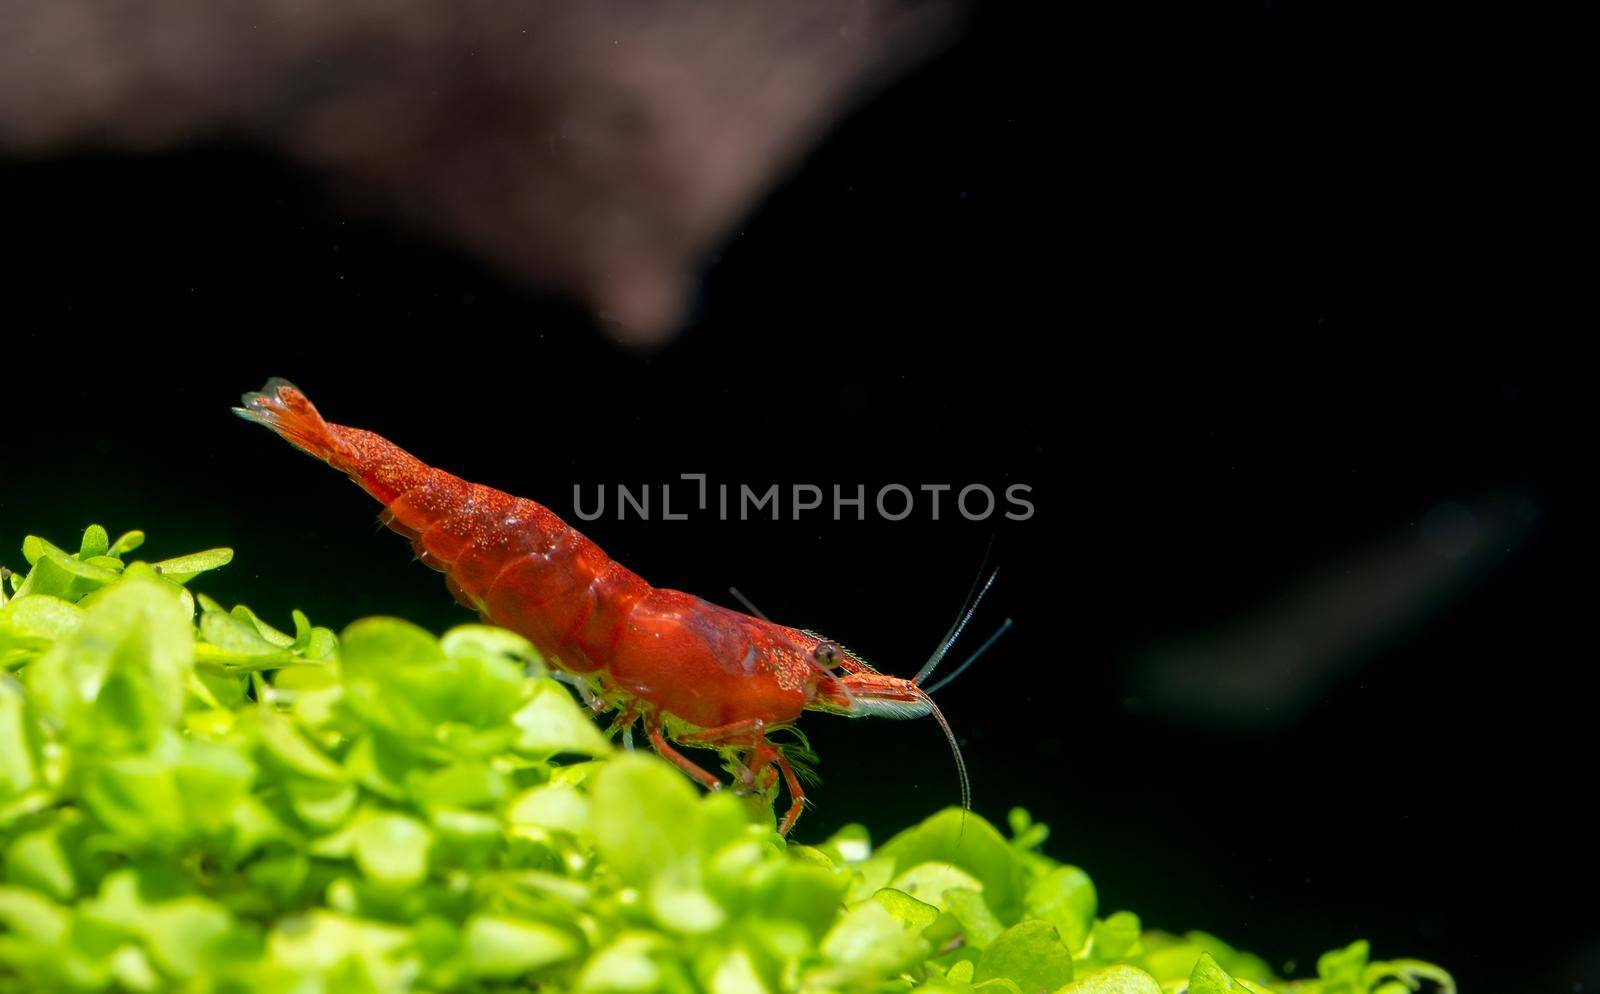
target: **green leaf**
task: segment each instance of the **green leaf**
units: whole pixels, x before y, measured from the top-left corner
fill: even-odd
[[[1004,926],[984,901],[980,892],[961,888],[945,891],[944,897],[948,910],[960,925],[965,944],[981,950],[994,940],[1004,930]]]
[[[177,583],[185,583],[201,573],[219,568],[231,562],[233,557],[233,550],[229,548],[216,548],[201,552],[164,560],[151,564],[154,569],[163,576]]]
[[[432,842],[432,834],[425,825],[406,815],[376,815],[361,821],[355,826],[354,855],[357,864],[368,879],[383,887],[401,889],[414,886],[426,878],[428,870],[428,852]]]
[[[62,825],[54,825],[17,836],[5,851],[4,867],[7,879],[15,883],[31,887],[59,901],[70,901],[77,895],[76,877],[60,839]]]
[[[233,929],[233,918],[225,909],[204,898],[191,895],[144,908],[132,923],[144,941],[157,965],[164,971],[179,978],[195,978],[207,968],[214,946]]]
[[[453,658],[465,658],[474,657],[508,662],[514,665],[520,674],[541,675],[545,669],[543,658],[528,640],[508,630],[487,625],[469,624],[453,627],[440,638],[440,645],[445,654]]]
[[[580,944],[566,931],[540,922],[483,914],[468,919],[464,932],[467,956],[475,976],[497,979],[510,979],[572,958],[580,952]]]
[[[912,866],[892,879],[889,886],[941,910],[947,910],[946,893],[952,890],[960,890],[970,893],[982,893],[983,885],[979,880],[949,862],[931,861]]]
[[[455,655],[450,658],[454,669],[451,719],[478,728],[503,729],[526,697],[526,682],[521,665],[503,657],[475,655]]]
[[[636,885],[648,882],[660,872],[698,858],[700,812],[695,793],[684,776],[657,758],[636,753],[622,755],[606,765],[595,777],[592,792],[592,814],[597,852],[623,880]]]
[[[1162,994],[1162,987],[1152,976],[1137,968],[1125,965],[1115,965],[1079,978],[1061,988],[1058,994]]]
[[[75,632],[83,621],[83,610],[73,603],[45,594],[36,594],[31,597],[20,597],[0,607],[0,664],[14,651],[17,662],[31,653],[49,648],[51,644]]]
[[[382,974],[390,959],[412,940],[408,929],[318,909],[305,914],[286,917],[277,924],[268,939],[267,950],[269,965],[292,976],[339,977],[346,964],[359,963],[364,972]]]
[[[164,729],[175,727],[181,717],[194,655],[193,631],[177,588],[161,581],[130,578],[110,589],[89,608],[76,631],[58,641],[26,671],[27,684],[46,713],[66,726],[71,740],[107,753],[148,747]]]
[[[650,994],[661,989],[662,971],[655,957],[666,952],[666,943],[656,936],[638,933],[625,933],[595,953],[584,966],[577,979],[576,988],[582,994]]]
[[[680,871],[659,874],[648,887],[647,898],[649,909],[658,926],[667,931],[687,935],[702,935],[716,931],[726,922],[727,916],[700,884],[697,873]]]
[[[709,986],[710,994],[769,994],[767,986],[762,980],[748,951],[736,947],[726,951],[718,960],[713,970]]]
[[[873,900],[883,907],[899,922],[906,928],[921,931],[934,923],[939,918],[939,909],[892,888],[882,888],[873,895]]]
[[[414,771],[407,779],[408,792],[426,808],[468,808],[496,806],[505,798],[508,788],[505,776],[485,763],[477,761],[462,761],[441,769],[426,772]]]
[[[313,831],[326,832],[335,830],[346,824],[354,812],[360,799],[360,790],[353,784],[311,780],[291,780],[284,785],[294,814]]]
[[[1189,994],[1250,994],[1248,989],[1228,975],[1217,963],[1208,952],[1201,955],[1190,976],[1189,983]]]
[[[293,657],[286,644],[280,645],[263,637],[256,626],[233,615],[205,611],[201,616],[199,626],[202,643],[198,648],[199,658],[239,669],[269,669],[281,667],[292,661]]]
[[[1014,807],[1008,813],[1008,825],[1011,829],[1013,846],[1024,851],[1038,849],[1049,837],[1049,830],[1047,826],[1033,822],[1028,810],[1020,807]]]
[[[1024,872],[1019,856],[989,823],[976,814],[957,808],[947,808],[915,827],[899,834],[884,844],[878,854],[893,860],[896,875],[923,862],[944,862],[956,866],[981,882],[985,899],[1002,919],[1016,919],[1020,910]]]
[[[52,551],[44,554],[30,572],[18,595],[47,595],[75,602],[80,600],[90,593],[115,581],[120,574],[111,569],[85,562],[58,552]]]
[[[519,730],[516,746],[518,750],[531,755],[546,756],[567,753],[586,755],[603,755],[611,751],[610,743],[562,686],[553,680],[540,679],[533,682],[532,697],[513,715],[512,720]]]
[[[457,673],[434,637],[413,624],[392,618],[372,618],[356,622],[347,629],[340,640],[340,665],[346,690],[345,702],[368,723],[404,740],[420,744],[436,742],[439,725],[453,718],[460,686]]]
[[[295,645],[295,638],[267,624],[248,608],[243,605],[237,605],[230,614],[235,619],[253,630],[261,639],[278,648],[287,649]]]
[[[1107,962],[1128,957],[1135,951],[1140,940],[1141,924],[1138,916],[1122,910],[1094,923],[1091,935],[1091,955],[1098,960]]]
[[[47,555],[53,555],[63,558],[69,558],[69,554],[46,540],[37,536],[30,535],[25,537],[22,546],[22,551],[25,559],[31,566],[35,565]]]
[[[37,787],[41,784],[38,732],[27,701],[9,677],[0,677],[0,805]]]
[[[435,808],[430,811],[429,822],[436,839],[429,858],[436,864],[480,871],[489,866],[504,840],[502,823],[492,815],[470,810]]]
[[[110,546],[109,536],[104,528],[96,523],[88,527],[84,532],[81,540],[78,558],[85,560],[106,554]]]
[[[248,756],[229,746],[195,739],[187,739],[182,744],[180,754],[174,767],[175,785],[182,802],[186,818],[192,826],[206,832],[219,832],[230,823],[235,806],[247,795],[256,773],[255,765]]]
[[[860,824],[849,824],[840,829],[818,847],[837,863],[843,865],[851,865],[863,862],[872,855],[870,835],[866,827]]]
[[[1392,983],[1400,985],[1400,990],[1406,994],[1417,989],[1424,982],[1430,982],[1438,987],[1442,994],[1456,994],[1456,984],[1452,976],[1446,971],[1432,964],[1414,960],[1396,960],[1369,964],[1367,970],[1368,982],[1380,981],[1384,978],[1395,978]],[[1374,990],[1373,994],[1390,994],[1381,988]]]
[[[339,782],[346,778],[345,770],[308,741],[291,720],[271,710],[258,709],[261,742],[269,755],[291,771],[316,780]]]
[[[134,530],[125,533],[114,542],[107,551],[109,555],[119,558],[125,557],[127,553],[134,551],[143,545],[145,540],[145,535],[142,531]]]
[[[559,783],[531,788],[518,795],[508,807],[506,817],[512,826],[565,832],[577,835],[588,835],[591,824],[589,799],[575,789]]]
[[[821,952],[831,963],[844,967],[857,976],[892,976],[923,958],[929,952],[929,943],[922,937],[920,928],[897,917],[880,901],[868,900],[849,909],[826,935],[821,945]]]
[[[789,862],[767,862],[747,877],[753,909],[765,918],[793,921],[805,927],[813,944],[824,935],[837,915],[848,880],[843,874],[814,864]]]
[[[1365,972],[1370,956],[1370,945],[1364,940],[1359,940],[1346,947],[1325,953],[1318,959],[1317,970],[1319,978],[1329,985],[1343,985],[1354,991],[1365,990]]]
[[[4,924],[8,930],[25,939],[45,946],[54,947],[60,944],[69,927],[70,913],[45,897],[24,888],[0,885],[0,924]]]
[[[1046,921],[1026,920],[1007,929],[984,950],[974,969],[973,981],[978,983],[995,978],[1013,980],[1024,994],[1035,994],[1052,992],[1073,979],[1073,952],[1063,943],[1057,930]]]
[[[128,851],[156,850],[169,851],[188,835],[181,795],[178,791],[174,769],[164,761],[152,756],[137,755],[117,758],[92,767],[86,772],[82,798],[88,811],[102,824],[126,842]]]
[[[1023,903],[1029,915],[1049,922],[1056,927],[1065,942],[1074,949],[1080,948],[1088,935],[1097,909],[1097,895],[1091,879],[1079,868],[1070,865],[1055,867],[1027,888]]]
[[[1142,957],[1144,968],[1164,982],[1187,979],[1202,953],[1208,953],[1227,971],[1235,977],[1269,982],[1273,974],[1270,967],[1258,957],[1240,952],[1219,938],[1204,932],[1190,931],[1180,939],[1159,935],[1146,935],[1142,940],[1145,950]]]
[[[342,638],[341,664],[347,678],[381,680],[409,669],[429,669],[438,667],[445,659],[444,652],[435,638],[416,625],[395,618],[369,618],[355,623],[347,628]]]
[[[750,837],[751,818],[749,805],[733,791],[718,790],[705,793],[699,800],[701,820],[700,847],[703,854],[710,855],[739,840]],[[803,858],[804,847],[794,847],[789,852],[798,858]]]

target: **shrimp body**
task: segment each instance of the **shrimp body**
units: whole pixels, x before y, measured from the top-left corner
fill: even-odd
[[[375,433],[325,422],[303,393],[284,380],[271,380],[261,392],[246,395],[239,415],[267,426],[296,446],[348,475],[383,505],[383,523],[410,539],[420,560],[445,574],[452,594],[484,619],[523,635],[559,669],[582,681],[580,688],[595,710],[617,709],[624,729],[641,719],[655,749],[710,788],[721,782],[678,752],[667,739],[720,750],[748,787],[775,790],[778,766],[794,801],[781,826],[786,833],[801,810],[804,794],[784,752],[765,738],[768,731],[790,725],[807,709],[906,718],[937,711],[915,682],[884,675],[821,637],[722,607],[681,591],[657,588],[606,555],[598,546],[543,505],[434,469]]]
[[[448,586],[460,601],[494,623],[522,634],[566,673],[597,677],[603,691],[625,694],[699,729],[759,720],[771,727],[792,723],[816,694],[823,673],[809,663],[820,639],[709,603],[680,591],[654,587],[604,553],[596,544],[543,506],[417,463],[416,473],[386,506],[383,518],[391,528],[410,538],[421,561],[446,574]],[[391,444],[367,433],[342,428],[376,448]],[[392,466],[409,457],[396,448],[379,464]],[[368,487],[380,501],[387,494]]]

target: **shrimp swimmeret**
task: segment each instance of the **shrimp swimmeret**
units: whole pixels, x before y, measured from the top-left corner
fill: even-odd
[[[303,393],[287,381],[273,378],[260,392],[247,394],[236,414],[270,428],[300,449],[344,472],[384,506],[383,523],[411,540],[421,561],[446,574],[451,593],[487,621],[523,635],[577,686],[595,711],[617,710],[613,728],[628,734],[639,720],[654,749],[710,790],[720,788],[721,780],[678,751],[674,744],[718,750],[744,788],[774,794],[780,769],[793,801],[780,826],[786,834],[799,816],[805,797],[786,747],[768,740],[769,732],[792,726],[806,709],[858,716],[909,718],[932,714],[940,724],[956,757],[964,808],[970,800],[966,773],[952,730],[921,684],[939,663],[981,597],[979,590],[926,665],[912,680],[879,673],[841,646],[816,635],[718,606],[681,591],[652,587],[544,506],[434,469],[372,432],[326,423]]]

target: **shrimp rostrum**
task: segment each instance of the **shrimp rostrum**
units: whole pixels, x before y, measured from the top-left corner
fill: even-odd
[[[979,589],[923,670],[910,680],[878,672],[843,647],[820,636],[716,605],[681,591],[654,587],[607,555],[594,543],[542,505],[432,468],[373,432],[326,423],[300,389],[274,378],[259,392],[247,394],[236,414],[270,428],[300,449],[345,473],[383,505],[383,523],[409,539],[421,561],[446,574],[448,589],[487,621],[523,635],[573,684],[596,712],[616,711],[612,727],[630,738],[638,723],[654,749],[708,789],[719,789],[722,780],[679,751],[679,746],[719,751],[737,787],[775,797],[780,774],[792,800],[779,829],[787,834],[803,809],[805,794],[796,771],[796,742],[773,742],[772,732],[791,728],[806,709],[858,716],[909,718],[931,715],[940,723],[955,756],[964,806],[968,801],[967,776],[951,729],[922,683],[937,665],[982,595]]]

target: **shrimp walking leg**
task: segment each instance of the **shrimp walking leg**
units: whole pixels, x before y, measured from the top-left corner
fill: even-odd
[[[565,673],[559,670],[551,669],[548,674],[559,682],[565,683],[574,688],[593,714],[602,714],[611,707],[605,700],[595,693],[587,680],[580,676]]]
[[[727,756],[732,770],[744,787],[754,792],[761,792],[772,786],[775,776],[764,783],[762,775],[774,760],[775,751],[764,735],[767,724],[763,719],[752,719],[704,729],[680,737],[682,743],[726,750],[740,750],[744,756]]]
[[[748,766],[758,781],[762,771],[774,763],[778,765],[790,793],[792,802],[780,825],[780,833],[787,834],[804,808],[806,795],[787,757],[766,738],[767,723],[760,718],[702,730],[684,737],[683,742],[722,748],[740,748],[750,750]]]
[[[728,745],[740,744],[749,745],[757,738],[763,738],[767,723],[763,720],[758,718],[707,728],[682,736],[682,741],[687,744]]]
[[[785,815],[779,829],[780,834],[787,835],[797,820],[805,805],[806,797],[798,778],[789,761],[781,752],[775,752],[775,759],[783,773],[786,783],[791,794],[792,803]]]
[[[633,727],[639,716],[642,709],[636,700],[626,705],[613,720],[607,731],[607,736],[614,736],[620,731],[625,748],[631,751],[634,747],[633,742]]]
[[[722,785],[720,779],[684,756],[668,742],[663,732],[661,715],[658,711],[645,714],[646,731],[653,746],[660,755],[673,763],[698,782],[709,790],[721,789]]]

